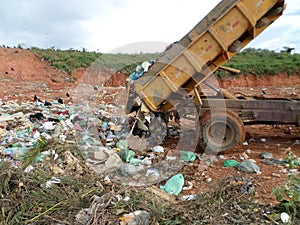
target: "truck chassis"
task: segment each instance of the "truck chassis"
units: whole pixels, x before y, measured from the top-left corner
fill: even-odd
[[[127,110],[134,104],[134,99],[138,96],[142,105],[157,116],[165,118],[169,111],[181,102],[184,98],[192,96],[192,100],[197,110],[197,132],[199,136],[199,144],[202,149],[210,149],[216,151],[223,151],[229,149],[245,140],[245,124],[293,124],[300,125],[300,99],[276,98],[261,99],[254,97],[237,97],[227,91],[208,86],[219,93],[215,96],[205,96],[201,95],[200,85],[206,83],[216,70],[223,69],[234,73],[235,69],[223,67],[223,65],[281,16],[285,8],[284,0],[223,0],[184,37],[166,50],[140,79],[130,82],[128,86],[128,95]]]

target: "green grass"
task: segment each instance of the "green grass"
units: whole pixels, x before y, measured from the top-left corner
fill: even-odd
[[[103,55],[102,53],[91,52],[72,50],[56,50],[52,48],[50,49],[46,49],[32,48],[31,50],[42,57],[42,59],[47,60],[54,66],[58,69],[66,72],[70,74],[75,70],[79,68],[86,68],[92,64],[95,60]]]
[[[286,212],[294,218],[300,217],[300,179],[297,175],[296,173],[292,173],[288,175],[288,180],[286,184],[282,186],[276,186],[273,190],[271,194],[271,197],[276,196],[276,199],[278,202],[277,208],[282,211]],[[289,169],[296,169],[299,167],[300,163],[300,157],[297,157],[294,153],[290,152],[286,158],[288,164],[287,164]]]
[[[92,65],[104,69],[112,69],[129,74],[134,71],[135,66],[146,60],[157,59],[160,53],[132,54],[105,54],[96,52],[92,52],[73,50],[57,50],[53,48],[47,49],[32,48],[32,51],[41,56],[45,60],[51,61],[49,62],[58,69],[66,72],[70,75],[75,70],[79,68],[86,68]],[[291,54],[284,52],[276,52],[268,50],[248,48],[238,54],[225,64],[225,66],[231,67],[241,71],[240,75],[245,74],[258,75],[267,75],[286,74],[290,75],[295,74],[300,74],[300,54]],[[217,71],[216,75],[220,77],[229,76],[231,75],[222,71]]]
[[[129,73],[132,68],[134,69],[136,65],[146,60],[156,59],[158,57],[158,53],[150,54],[151,53],[143,54],[104,54],[96,52],[90,52],[74,50],[57,50],[53,48],[47,49],[32,48],[31,50],[35,53],[39,55],[45,60],[47,60],[54,66],[58,69],[66,72],[70,75],[73,71],[79,68],[86,68],[92,65],[104,69],[112,69]]]
[[[249,48],[244,50],[240,53],[236,55],[228,62],[224,65],[233,68],[240,70],[242,72],[239,74],[264,75],[268,75],[285,74],[289,75],[300,74],[300,54],[291,54],[284,52],[276,52],[268,50],[262,49],[257,49]],[[217,72],[217,75],[221,77],[229,74],[222,72]]]

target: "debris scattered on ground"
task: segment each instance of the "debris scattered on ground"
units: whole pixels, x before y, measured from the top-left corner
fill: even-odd
[[[260,159],[272,159],[273,158],[273,154],[268,152],[262,152],[259,156]]]
[[[188,151],[180,151],[180,157],[179,159],[186,162],[194,162],[196,159],[196,154],[194,152]]]
[[[138,211],[133,212],[128,214],[124,214],[120,219],[121,220],[120,225],[149,225],[150,223],[150,213],[145,211],[138,210]]]
[[[249,145],[247,141],[244,141],[243,144],[243,146],[248,146]]]
[[[261,138],[260,141],[264,143],[266,142],[266,138]]]
[[[290,221],[290,217],[286,212],[282,212],[284,213],[281,213],[280,217],[282,222],[285,224],[289,223]]]
[[[283,165],[287,163],[285,160],[280,159],[270,158],[271,159],[267,159],[262,162],[263,163],[267,165]]]
[[[163,153],[164,152],[164,148],[161,146],[156,146],[152,148],[152,151],[158,153]]]
[[[237,166],[238,170],[243,172],[250,173],[254,173],[259,174],[261,173],[260,168],[260,167],[253,162],[249,160],[245,160],[243,161],[238,165]]]
[[[160,186],[160,188],[168,193],[173,195],[177,195],[181,192],[184,185],[184,178],[182,174],[178,174],[176,175],[175,175],[168,180],[164,186]]]
[[[158,198],[168,202],[167,204],[179,204],[177,213],[182,216],[176,218],[182,222],[190,221],[194,218],[191,212],[191,218],[182,217],[184,208],[178,202],[187,200],[192,208],[202,203],[196,201],[207,196],[193,193],[199,184],[194,174],[192,180],[180,171],[183,166],[200,169],[203,164],[208,172],[202,178],[201,185],[214,185],[217,180],[210,170],[232,161],[225,159],[234,158],[229,154],[221,156],[194,153],[187,150],[174,153],[170,147],[162,144],[151,148],[144,145],[144,139],[137,135],[129,136],[131,128],[127,116],[116,115],[117,108],[112,105],[101,105],[94,110],[71,104],[66,105],[54,100],[51,104],[38,101],[26,101],[21,103],[17,101],[10,101],[2,105],[0,113],[0,150],[1,154],[0,165],[0,182],[2,186],[0,192],[5,198],[1,203],[1,207],[6,206],[1,219],[5,216],[7,221],[17,221],[11,216],[16,214],[16,218],[25,218],[22,222],[31,223],[38,221],[45,224],[56,223],[60,221],[70,221],[69,224],[75,224],[96,223],[100,221],[113,221],[118,224],[120,216],[143,209],[148,209],[144,204],[153,204],[143,199],[136,202],[137,195],[148,198],[150,193],[145,194],[145,189],[135,189],[153,184],[163,184],[162,181],[168,180],[163,187],[164,191],[157,188],[151,191]],[[249,194],[254,192],[254,184],[245,181],[238,191]],[[274,165],[287,165],[287,160],[276,159],[272,158],[263,158],[262,163],[268,162]],[[236,154],[235,158],[242,157],[247,159],[246,154],[252,156],[252,150],[247,150],[242,153]],[[32,202],[40,205],[40,209],[31,204],[23,205],[24,196]],[[178,129],[173,127],[174,136],[170,135],[170,141],[178,138]],[[153,211],[149,208],[151,215],[150,220],[159,221],[159,214],[152,215]],[[259,174],[260,168],[254,167],[251,161],[249,170]],[[122,189],[122,185],[136,186],[130,190],[130,194]],[[224,214],[223,221],[232,221],[232,214]],[[170,182],[176,173],[184,179]],[[287,170],[281,174],[298,173],[297,167],[293,170]],[[171,211],[167,215],[168,220],[176,222]],[[270,175],[275,178],[280,178],[281,170]],[[112,213],[116,206],[120,206],[117,212]],[[68,211],[69,215],[64,215],[64,210]],[[53,199],[46,203],[45,199]],[[205,221],[205,215],[201,218]],[[198,221],[198,217],[193,220]]]
[[[240,163],[238,161],[234,160],[225,160],[223,164],[225,168],[226,167],[234,167],[239,165]]]

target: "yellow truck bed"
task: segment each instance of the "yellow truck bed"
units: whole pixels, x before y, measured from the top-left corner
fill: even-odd
[[[237,53],[252,40],[256,37],[273,22],[281,16],[285,7],[284,0],[223,0],[185,36],[164,52],[144,76],[133,83],[136,91],[144,103],[154,112],[165,112],[177,104],[172,96],[182,90],[188,93],[193,90],[196,85],[204,81],[220,67],[233,57]]]

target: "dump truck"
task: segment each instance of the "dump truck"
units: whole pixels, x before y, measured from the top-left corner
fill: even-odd
[[[252,124],[293,124],[300,125],[300,100],[288,98],[268,98],[253,96],[238,96],[212,85],[208,81],[213,75],[215,71],[222,69],[231,72],[238,72],[234,69],[225,67],[224,64],[280,17],[284,12],[286,5],[284,0],[223,0],[187,34],[180,40],[167,48],[147,71],[143,73],[142,77],[136,80],[132,80],[127,83],[128,96],[126,106],[127,112],[136,110],[141,114],[149,113],[155,118],[160,118],[162,122],[167,122],[169,114],[175,107],[184,111],[191,102],[196,110],[196,126],[197,134],[194,138],[198,140],[200,148],[216,151],[225,151],[243,142],[245,138],[245,125]],[[204,84],[217,93],[210,96],[203,94],[200,87]],[[151,134],[151,122],[146,126]]]

